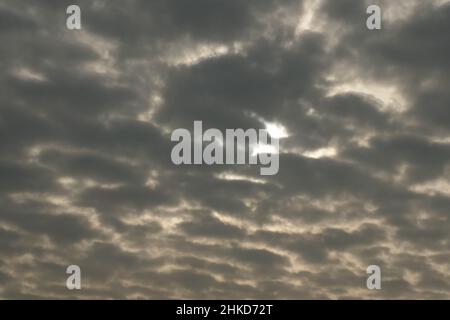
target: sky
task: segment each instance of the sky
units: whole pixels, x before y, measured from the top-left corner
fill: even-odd
[[[450,289],[450,2],[439,0],[282,0],[182,0],[76,1],[81,9],[82,30],[66,29],[66,7],[75,2],[63,0],[5,0],[0,2],[0,299],[450,299]],[[194,120],[202,120],[204,128],[270,128],[281,134],[278,175],[262,176],[255,165],[173,165],[171,132],[177,128],[192,128]],[[366,29],[366,7],[371,4],[382,7],[382,30]],[[65,285],[68,265],[79,265],[82,273],[82,290],[68,290]],[[381,267],[382,290],[367,290],[367,266]]]

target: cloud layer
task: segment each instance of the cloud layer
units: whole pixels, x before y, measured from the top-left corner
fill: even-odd
[[[70,31],[65,28],[65,10],[71,1],[19,1],[0,4],[0,161],[0,298],[203,298],[326,299],[365,298],[450,298],[450,91],[450,60],[450,5],[444,1],[415,1],[308,0],[300,1],[251,0],[143,1],[78,1],[82,11],[82,31]],[[277,176],[261,177],[255,166],[174,166],[170,159],[170,132],[178,127],[192,128],[193,120],[202,120],[205,128],[264,128],[268,122],[284,127],[289,136],[280,140],[280,170]],[[383,28],[379,31],[366,30],[366,6],[375,3],[383,9]],[[82,269],[82,290],[74,292],[65,289],[65,268],[74,263]],[[366,267],[374,263],[382,268],[382,291],[371,291],[366,288]]]

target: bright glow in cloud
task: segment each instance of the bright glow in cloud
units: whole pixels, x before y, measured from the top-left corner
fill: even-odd
[[[253,155],[254,156],[261,153],[268,153],[275,154],[279,153],[278,149],[270,145],[263,144],[259,144],[254,148],[252,156]]]
[[[303,154],[305,157],[317,159],[325,157],[332,157],[336,155],[337,153],[336,149],[332,147],[325,147],[327,148],[322,148],[311,151],[304,152]]]
[[[275,123],[266,123],[266,129],[270,136],[277,139],[286,138],[289,136],[285,127],[279,124]]]
[[[384,109],[391,110],[397,112],[404,112],[407,108],[407,104],[406,100],[400,93],[396,87],[389,85],[382,85],[377,83],[371,82],[366,82],[356,81],[354,82],[340,83],[337,85],[331,87],[329,91],[327,96],[330,97],[339,94],[352,93],[356,93],[365,94],[377,99],[383,103],[380,109]]]

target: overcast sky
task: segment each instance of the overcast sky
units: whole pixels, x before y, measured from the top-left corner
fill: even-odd
[[[209,298],[321,299],[368,298],[450,298],[450,4],[435,0],[322,0],[194,0],[77,1],[82,10],[82,30],[66,29],[66,8],[72,1],[7,1],[0,4],[0,298]],[[258,166],[174,166],[170,159],[172,130],[181,127],[191,129],[195,120],[202,120],[204,128],[265,128],[270,122],[288,135],[280,141],[279,174],[260,177]],[[65,286],[67,265],[79,265],[82,271],[82,291],[68,291]],[[367,5],[379,4],[383,11],[382,31],[366,29]],[[366,268],[374,263],[382,269],[382,291],[366,289]]]

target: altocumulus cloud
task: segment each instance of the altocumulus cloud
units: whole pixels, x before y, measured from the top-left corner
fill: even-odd
[[[322,0],[286,1],[265,0],[131,1],[78,1],[82,11],[82,31],[70,31],[65,28],[67,1],[20,1],[4,1],[0,6],[0,180],[0,298],[397,298],[450,298],[450,145],[449,80],[450,64],[450,5],[445,1]],[[263,128],[274,123],[287,134],[280,141],[280,170],[276,176],[261,177],[254,166],[174,166],[170,159],[170,133],[178,127],[191,128],[194,120],[201,120],[208,128]],[[383,10],[383,30],[369,32],[365,25],[368,4],[379,4]],[[82,291],[68,291],[65,287],[65,268],[72,263],[82,267]],[[382,290],[374,292],[365,288],[366,267],[373,263],[382,267]]]

